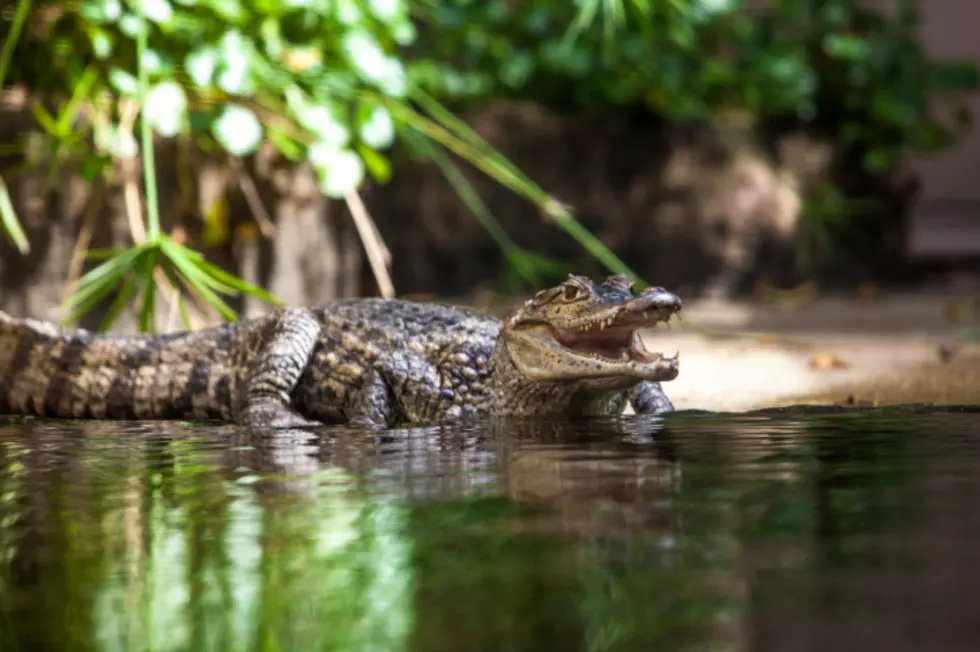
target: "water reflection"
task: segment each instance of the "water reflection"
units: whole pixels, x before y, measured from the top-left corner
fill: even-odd
[[[675,415],[666,422],[632,419],[576,425],[506,422],[467,428],[423,428],[376,434],[339,428],[257,435],[226,426],[167,423],[125,424],[3,421],[0,427],[0,650],[461,650],[808,649],[868,647],[949,649],[970,638],[980,598],[980,581],[957,569],[977,567],[980,555],[972,535],[979,526],[978,414],[878,411],[850,414]]]

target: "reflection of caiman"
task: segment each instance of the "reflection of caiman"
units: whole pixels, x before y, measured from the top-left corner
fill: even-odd
[[[220,419],[258,427],[285,427],[344,421],[357,426],[382,428],[398,423],[450,422],[477,415],[545,416],[599,416],[620,414],[629,402],[637,413],[656,414],[673,410],[659,383],[677,377],[679,360],[646,350],[636,330],[669,320],[681,307],[681,299],[659,287],[634,294],[628,278],[614,275],[597,286],[584,277],[572,276],[559,286],[540,292],[502,320],[449,306],[383,299],[342,300],[314,308],[289,308],[250,320],[198,331],[152,336],[103,336],[83,330],[61,330],[50,324],[0,315],[0,413],[70,418],[125,419]]]

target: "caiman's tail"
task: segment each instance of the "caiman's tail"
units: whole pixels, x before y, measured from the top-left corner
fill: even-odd
[[[101,419],[230,418],[228,367],[234,329],[226,326],[204,331],[148,336],[116,336],[96,334],[83,329],[61,329],[50,323],[29,319],[18,319],[0,311],[0,413],[65,418],[92,418]]]

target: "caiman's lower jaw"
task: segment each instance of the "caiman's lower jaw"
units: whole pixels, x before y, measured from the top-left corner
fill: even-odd
[[[641,364],[651,364],[663,361],[669,362],[676,361],[676,355],[672,358],[667,358],[663,354],[647,350],[640,335],[639,329],[668,323],[673,312],[655,310],[633,316],[631,315],[613,321],[601,322],[591,326],[573,330],[551,329],[555,339],[561,346],[577,355],[611,363],[619,362],[624,363],[632,362]]]

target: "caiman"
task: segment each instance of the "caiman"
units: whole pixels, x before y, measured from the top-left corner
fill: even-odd
[[[668,322],[682,308],[679,297],[654,286],[636,294],[627,276],[613,275],[598,284],[573,274],[559,286],[539,292],[503,319],[441,304],[370,298],[341,300],[314,307],[281,309],[263,316],[194,331],[153,335],[105,335],[30,319],[16,319],[0,312],[0,414],[59,418],[146,420],[153,419],[223,420],[255,428],[288,428],[334,423],[377,429],[400,425],[450,423],[475,416],[586,417],[621,415],[629,402],[638,414],[660,414],[674,409],[659,384],[678,376],[679,359],[645,349],[638,330]]]

